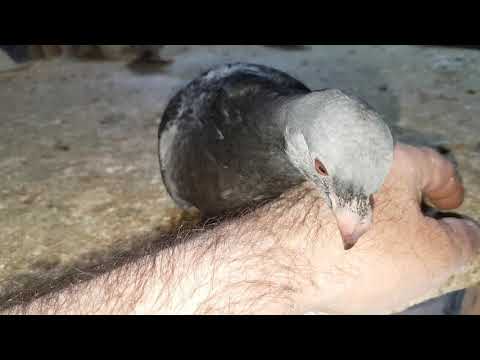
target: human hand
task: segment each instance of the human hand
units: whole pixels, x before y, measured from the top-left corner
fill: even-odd
[[[480,228],[466,220],[446,219],[438,221],[424,216],[419,207],[422,196],[439,209],[454,209],[463,202],[463,188],[451,164],[433,151],[398,144],[392,169],[382,189],[375,197],[373,226],[350,251],[345,251],[335,218],[314,185],[308,184],[293,189],[276,200],[238,218],[228,219],[210,230],[200,229],[183,238],[172,238],[170,247],[149,250],[148,254],[83,283],[78,283],[49,296],[8,309],[9,314],[277,314],[302,314],[310,312],[333,314],[383,314],[402,310],[412,302],[440,287],[473,258],[480,245]]]
[[[420,208],[422,197],[436,208],[443,210],[455,209],[463,203],[464,190],[452,164],[433,150],[397,144],[393,167],[382,189],[375,197],[374,223],[370,231],[363,236],[352,250],[344,251],[341,238],[334,218],[313,187],[307,184],[288,193],[276,202],[261,209],[268,216],[281,208],[287,209],[275,227],[277,234],[284,234],[283,238],[291,252],[304,257],[302,261],[297,260],[298,272],[305,281],[298,302],[302,311],[332,314],[379,314],[402,310],[412,302],[441,287],[454,274],[471,261],[480,245],[480,229],[470,221],[451,218],[436,220],[423,215]]]

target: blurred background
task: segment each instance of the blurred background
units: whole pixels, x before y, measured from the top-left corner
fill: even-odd
[[[110,260],[122,252],[138,251],[164,234],[197,221],[197,214],[177,209],[166,193],[161,181],[157,157],[157,129],[166,103],[183,85],[214,65],[240,61],[264,64],[284,71],[297,78],[313,89],[333,87],[351,91],[365,100],[384,116],[398,140],[417,145],[432,146],[455,162],[463,178],[467,191],[466,202],[457,213],[479,220],[480,213],[480,53],[475,46],[355,45],[0,45],[0,208],[0,305],[21,289],[33,288],[95,264]],[[480,281],[480,261],[437,292],[410,305],[423,304],[408,310],[407,314],[439,314],[480,313],[480,293],[476,286]]]

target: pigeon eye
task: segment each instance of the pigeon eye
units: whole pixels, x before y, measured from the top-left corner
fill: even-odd
[[[317,159],[315,161],[315,168],[318,174],[322,176],[328,176],[328,172],[322,162]]]

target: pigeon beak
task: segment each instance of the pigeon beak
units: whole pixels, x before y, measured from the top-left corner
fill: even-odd
[[[340,232],[342,237],[345,250],[349,250],[354,247],[357,242],[369,229],[372,223],[372,219],[371,212],[367,216],[363,218],[349,209],[347,208],[341,208],[334,211],[338,226]]]

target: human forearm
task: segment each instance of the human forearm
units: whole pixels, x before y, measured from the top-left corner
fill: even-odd
[[[306,184],[288,192],[280,198],[240,218],[224,222],[213,229],[199,231],[187,242],[177,238],[176,245],[137,260],[95,279],[40,299],[26,306],[12,309],[11,313],[40,314],[44,313],[69,314],[293,314],[313,311],[331,314],[349,314],[390,313],[394,310],[402,310],[415,299],[422,298],[447,282],[452,275],[462,270],[474,257],[480,247],[480,229],[471,222],[455,219],[435,220],[422,215],[419,204],[422,198],[442,209],[451,210],[459,206],[463,199],[463,188],[455,173],[453,165],[431,150],[398,145],[395,155],[394,166],[381,191],[374,196],[374,221],[372,229],[364,235],[352,250],[344,251],[340,234],[331,211],[327,208],[312,184]]]
[[[188,241],[179,241],[177,245],[139,259],[90,281],[71,286],[57,293],[38,299],[31,304],[10,309],[8,313],[41,314],[243,314],[280,313],[289,314],[303,311],[299,301],[307,283],[309,268],[305,258],[298,248],[298,244],[292,246],[289,235],[305,228],[305,217],[323,206],[315,198],[310,200],[310,209],[305,212],[305,204],[299,200],[306,194],[299,190],[239,219],[227,221],[209,231],[199,231]],[[296,210],[295,205],[303,207]],[[317,221],[320,217],[313,214]]]

